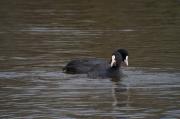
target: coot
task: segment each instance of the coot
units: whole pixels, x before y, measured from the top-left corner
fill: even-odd
[[[112,53],[111,59],[112,60],[108,61],[104,59],[99,58],[95,58],[77,59],[73,60],[68,63],[63,69],[65,73],[76,74],[88,74],[89,77],[94,78],[111,78],[115,77],[115,78],[120,76],[121,74],[120,68],[122,64],[126,64],[124,65],[128,66],[128,51],[124,49],[119,49]]]

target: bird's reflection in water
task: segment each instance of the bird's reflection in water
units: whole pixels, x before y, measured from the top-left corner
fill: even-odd
[[[112,79],[112,84],[113,82],[112,89],[112,97],[114,101],[113,101],[112,105],[114,109],[126,108],[130,107],[130,102],[131,104],[130,99],[129,86],[124,84],[122,84],[122,82],[123,78],[126,78],[124,77],[119,78],[118,79],[116,78]]]

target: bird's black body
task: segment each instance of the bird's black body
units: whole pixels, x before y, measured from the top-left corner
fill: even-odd
[[[63,70],[65,70],[66,73],[77,74],[82,74],[87,73],[93,70],[98,67],[98,68],[104,66],[102,67],[106,67],[105,64],[106,66],[108,62],[104,59],[92,58],[88,58],[86,59],[76,59],[71,61],[65,66]]]
[[[123,49],[120,49],[116,51],[112,54],[112,57],[114,57],[114,60],[113,58],[109,61],[105,59],[96,58],[78,59],[73,60],[68,63],[63,69],[66,73],[75,74],[88,74],[89,77],[94,78],[101,77],[99,78],[104,78],[111,77],[111,78],[115,77],[119,77],[121,74],[120,68],[123,61],[125,60],[126,56],[128,56],[128,52],[127,51]],[[114,62],[112,61],[113,59],[114,61]]]

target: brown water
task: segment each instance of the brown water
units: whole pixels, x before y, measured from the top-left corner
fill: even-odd
[[[134,1],[106,0],[85,0],[81,1],[65,0],[33,0],[29,1],[21,0],[7,0],[5,1],[0,1],[0,118],[5,119],[21,119],[44,118],[57,119],[61,118],[66,119],[86,118],[99,119],[135,119],[139,118],[160,119],[176,119],[180,118],[180,41],[180,0],[161,0],[157,1],[153,0],[132,0]],[[110,79],[92,79],[88,78],[84,75],[70,75],[62,73],[62,67],[69,61],[74,58],[85,57],[94,57],[109,58],[113,50],[119,48],[127,48],[129,52],[129,67],[123,69],[126,76],[119,81],[113,81]]]

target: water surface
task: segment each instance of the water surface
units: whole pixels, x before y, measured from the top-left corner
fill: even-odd
[[[130,0],[123,1],[113,0],[109,1],[105,0],[96,1],[92,0],[75,1],[71,0],[53,0],[39,1],[33,0],[29,1],[17,0],[0,1],[0,98],[0,118],[24,119],[39,118],[60,118],[71,119],[80,118],[115,119],[113,118],[134,119],[140,118],[159,119],[180,118],[180,61],[179,63],[180,55],[180,21],[180,2],[177,0],[166,1],[161,0],[157,1],[151,0],[147,1],[141,0],[130,1]],[[120,81],[116,81],[109,79],[91,79],[83,75],[70,75],[62,73],[62,67],[69,61],[74,58],[91,57],[109,58],[112,52],[118,48],[127,48],[130,54],[129,59],[130,68],[123,68],[125,76]]]

